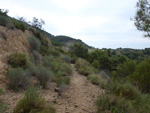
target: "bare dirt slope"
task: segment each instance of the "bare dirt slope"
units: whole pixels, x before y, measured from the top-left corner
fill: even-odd
[[[55,106],[56,108],[58,113],[96,113],[97,109],[96,106],[96,102],[97,98],[101,91],[99,87],[94,85],[87,81],[86,77],[82,75],[78,74],[78,73],[75,69],[73,65],[72,64],[73,70],[73,75],[71,77],[71,82],[68,90],[67,90],[62,94],[63,95],[57,98]]]

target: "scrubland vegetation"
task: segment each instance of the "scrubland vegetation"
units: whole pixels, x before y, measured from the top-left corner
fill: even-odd
[[[72,73],[71,63],[75,64],[76,70],[84,76],[86,76],[89,81],[94,84],[105,90],[105,93],[100,95],[97,100],[97,113],[105,112],[118,113],[149,113],[150,111],[150,71],[150,59],[148,58],[150,55],[150,49],[148,48],[141,50],[124,49],[120,48],[115,50],[111,49],[101,49],[88,48],[88,46],[81,43],[76,43],[70,46],[68,52],[61,48],[63,48],[65,40],[70,40],[65,37],[60,41],[64,43],[63,44],[58,42],[55,39],[52,43],[45,32],[41,30],[43,24],[45,24],[43,20],[40,23],[38,19],[34,18],[30,25],[22,18],[18,20],[11,18],[7,16],[7,10],[0,10],[0,25],[8,28],[9,29],[19,29],[23,31],[27,30],[31,31],[33,35],[29,37],[26,37],[28,41],[30,46],[30,50],[29,54],[21,53],[14,53],[8,56],[8,63],[10,67],[7,74],[6,78],[8,81],[8,89],[18,91],[22,90],[26,90],[24,98],[19,101],[15,108],[13,112],[16,113],[54,113],[57,111],[52,106],[47,104],[40,94],[38,88],[48,89],[51,82],[55,82],[58,88],[62,89],[62,90],[68,86],[70,82],[70,77]],[[5,112],[7,105],[0,100],[0,112]],[[38,84],[34,84],[32,81],[32,77],[36,77],[38,81]],[[101,71],[105,72],[105,75],[100,74],[100,70]],[[0,88],[0,94],[3,92]]]

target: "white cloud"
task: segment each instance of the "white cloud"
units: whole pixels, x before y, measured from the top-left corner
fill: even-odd
[[[136,10],[136,8],[135,8],[137,0],[31,0],[1,0],[0,7],[5,9],[9,9],[10,10],[9,15],[14,16],[14,17],[21,16],[26,17],[28,21],[30,20],[31,21],[34,16],[38,18],[41,18],[45,20],[46,24],[44,28],[45,28],[45,30],[55,35],[67,35],[72,37],[81,39],[90,45],[101,48],[105,47],[105,48],[109,47],[107,48],[128,47],[141,48],[148,47],[150,44],[150,40],[146,40],[142,38],[142,33],[137,31],[134,25],[133,26],[133,21],[129,21],[131,17],[134,17]]]

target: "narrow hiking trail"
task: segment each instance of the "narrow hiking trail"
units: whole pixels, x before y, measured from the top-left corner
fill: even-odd
[[[71,77],[71,82],[68,89],[64,92],[63,92],[62,96],[58,97],[58,98],[55,105],[57,112],[58,113],[96,113],[97,110],[96,103],[97,98],[101,92],[100,88],[97,86],[96,86],[89,82],[85,76],[78,74],[78,73],[74,67],[74,65],[72,65],[73,71],[73,73]]]
[[[96,113],[97,109],[96,102],[98,95],[104,91],[98,86],[94,85],[87,80],[86,76],[78,74],[78,73],[75,68],[74,65],[72,65],[73,73],[71,77],[70,85],[69,85],[67,89],[62,92],[61,96],[58,96],[58,94],[54,89],[57,87],[55,82],[53,85],[52,83],[50,84],[51,88],[49,89],[41,89],[42,95],[48,103],[53,104],[56,109],[56,113]],[[14,92],[7,90],[3,92],[5,93],[0,95],[0,97],[3,101],[4,103],[8,103],[8,107],[6,111],[6,113],[12,113],[14,108],[19,101],[21,99],[24,97],[25,91],[18,92]]]

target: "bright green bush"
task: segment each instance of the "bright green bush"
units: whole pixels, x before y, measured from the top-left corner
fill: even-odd
[[[26,54],[22,53],[13,53],[15,54],[11,54],[8,58],[8,63],[14,68],[23,67],[21,68],[26,68],[27,66],[27,58]]]
[[[21,99],[14,109],[13,113],[56,113],[56,112],[55,108],[50,105],[48,105],[44,99],[45,98],[42,98],[40,94],[39,94],[35,88],[31,87],[29,88],[28,88],[23,99]]]
[[[32,50],[36,50],[36,51],[40,52],[41,48],[41,43],[36,37],[32,36],[31,36],[27,38],[29,43]]]
[[[10,70],[7,75],[7,78],[9,82],[8,85],[9,88],[12,89],[16,90],[28,88],[27,87],[31,84],[30,79],[30,74],[26,71],[25,71],[21,68],[15,68],[11,70]]]

